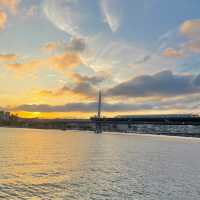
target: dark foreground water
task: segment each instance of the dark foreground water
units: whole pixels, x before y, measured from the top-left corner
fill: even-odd
[[[108,134],[99,135],[76,132],[46,131],[40,130],[11,129],[0,128],[0,199],[6,200],[25,199],[37,200],[41,199],[48,200],[87,200],[91,199],[96,200],[176,200],[200,200],[200,139],[196,139],[159,136],[120,135]]]

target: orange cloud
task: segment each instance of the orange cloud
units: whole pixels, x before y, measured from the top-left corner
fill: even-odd
[[[183,23],[182,24],[180,28],[180,32],[184,35],[190,37],[196,36],[199,35],[200,31],[200,20],[188,20]]]
[[[41,66],[42,62],[39,60],[35,60],[31,61],[23,63],[17,63],[7,64],[6,67],[19,71],[17,70],[28,70],[28,69],[30,70],[38,67]]]
[[[167,48],[167,50],[166,48],[162,54],[163,56],[173,58],[178,58],[182,56],[182,54],[178,51],[172,48]]]
[[[17,58],[18,57],[14,54],[1,54],[0,57],[0,62],[16,62]]]
[[[55,51],[58,47],[58,44],[54,43],[55,42],[51,42],[49,43],[48,43],[44,46],[42,48],[43,51],[51,52]]]
[[[37,98],[42,98],[48,99],[48,101],[55,99],[57,99],[56,100],[65,98],[66,100],[64,101],[69,102],[76,102],[85,101],[89,101],[94,99],[94,96],[90,96],[89,94],[85,94],[84,91],[76,91],[72,89],[65,86],[63,88],[59,88],[54,90],[43,90],[39,91],[36,95],[39,97]]]
[[[5,13],[2,11],[0,11],[0,30],[3,30],[5,27],[5,25],[7,21],[7,17],[6,13]]]
[[[53,57],[48,58],[47,62],[48,64],[52,64],[53,66],[58,68],[62,68],[64,69],[66,67],[75,67],[81,64],[82,62],[80,58],[77,54],[73,53],[69,53],[67,52],[61,55],[51,56]]]
[[[15,15],[17,13],[17,9],[18,5],[19,4],[21,0],[0,0],[0,8],[4,7],[9,9],[11,12],[11,13]],[[0,11],[0,30],[3,30],[5,27],[7,20],[7,15],[4,11]]]
[[[48,66],[62,69],[75,67],[81,64],[82,63],[81,60],[77,54],[66,52],[68,53],[65,53],[60,55],[56,55],[41,59],[37,59],[22,63],[17,63],[7,64],[6,67],[17,70],[22,70],[33,69],[41,67]]]
[[[38,93],[40,95],[46,97],[50,97],[55,98],[53,97],[57,98],[63,96],[70,96],[70,98],[78,98],[80,101],[80,96],[83,97],[85,97],[85,95],[78,93],[75,92],[71,89],[65,86],[62,88],[60,88],[56,90],[43,90]]]
[[[0,0],[0,6],[3,6],[9,8],[12,13],[15,14],[16,14],[18,5],[20,2],[20,0]]]

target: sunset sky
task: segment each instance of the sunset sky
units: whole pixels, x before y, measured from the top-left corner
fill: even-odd
[[[0,0],[0,106],[2,110],[7,110],[24,117],[59,118],[72,118],[89,117],[95,114],[97,109],[96,102],[99,89],[103,91],[103,115],[110,116],[125,114],[139,114],[200,113],[200,0],[194,0]]]

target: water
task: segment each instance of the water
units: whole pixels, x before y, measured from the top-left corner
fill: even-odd
[[[200,139],[180,138],[176,137],[133,135],[125,135],[107,134],[99,135],[77,132],[65,132],[53,130],[49,131],[40,130],[12,129],[0,128],[0,199],[7,200],[25,199],[38,200],[40,199],[45,200],[87,200],[91,199],[96,200],[180,200],[200,200]]]

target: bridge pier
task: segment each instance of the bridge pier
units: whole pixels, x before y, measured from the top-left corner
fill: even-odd
[[[101,117],[101,111],[102,97],[101,91],[99,91],[98,102],[98,109],[97,118],[95,119],[96,123],[96,128],[95,133],[99,134],[102,133]]]
[[[97,121],[96,124],[96,128],[95,133],[100,134],[102,133],[102,130],[101,121]]]

